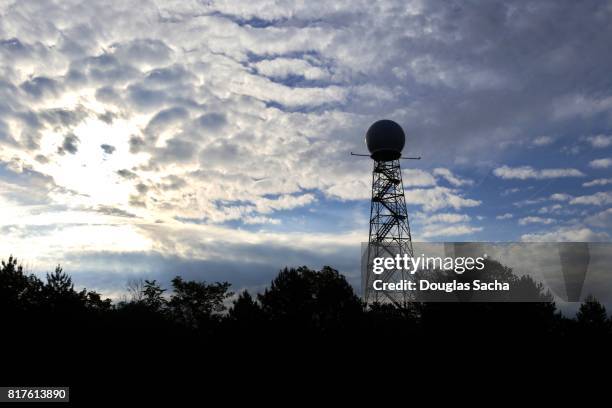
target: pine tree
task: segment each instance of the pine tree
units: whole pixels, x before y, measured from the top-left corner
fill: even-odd
[[[607,315],[606,309],[594,296],[589,295],[581,305],[579,310],[576,316],[579,330],[587,335],[603,336],[610,334],[611,322]]]

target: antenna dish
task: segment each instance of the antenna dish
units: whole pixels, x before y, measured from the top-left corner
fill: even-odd
[[[399,124],[391,120],[384,119],[378,121],[371,125],[366,134],[365,141],[371,158],[376,161],[390,161],[400,159],[405,142],[405,133]]]

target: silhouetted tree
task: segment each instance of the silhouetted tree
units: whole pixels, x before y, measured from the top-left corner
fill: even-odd
[[[165,291],[155,280],[150,281],[145,279],[144,284],[142,291],[142,296],[141,300],[146,307],[153,311],[161,311],[166,306],[167,302],[163,295]]]
[[[388,339],[392,338],[396,341],[400,336],[414,336],[418,330],[418,317],[416,313],[416,309],[412,303],[403,308],[390,303],[380,303],[376,302],[369,305],[365,314],[364,329],[364,333],[375,338],[379,341],[384,338]]]
[[[89,310],[101,312],[104,311],[108,311],[112,309],[112,304],[111,299],[102,299],[101,295],[94,291],[87,291],[85,299],[85,307]]]
[[[265,338],[268,333],[269,327],[267,318],[258,302],[250,295],[248,291],[243,290],[233,302],[224,320],[226,331],[225,335],[230,337],[229,339],[237,342],[245,336],[249,336],[249,348],[253,348],[262,346],[266,347]],[[243,345],[241,349],[246,350]]]
[[[186,325],[191,327],[198,328],[207,322],[215,321],[219,314],[225,310],[224,301],[233,294],[228,291],[230,286],[227,282],[208,284],[206,282],[186,281],[177,276],[172,280],[173,292],[169,302],[169,306],[175,318]]]
[[[127,302],[138,302],[142,301],[145,281],[142,279],[130,279],[127,284],[126,289],[128,293],[129,298],[123,301]]]
[[[478,279],[484,282],[500,281],[509,283],[510,291],[497,293],[468,291],[459,295],[442,293],[434,295],[439,302],[426,301],[417,305],[420,313],[420,320],[426,333],[435,337],[443,337],[459,333],[468,334],[473,337],[484,336],[493,336],[506,339],[526,335],[544,335],[552,331],[560,316],[556,312],[556,307],[551,294],[541,283],[535,281],[529,276],[516,277],[511,269],[494,260],[487,260],[482,271],[474,270],[458,275],[452,271],[427,275],[429,280],[437,279],[440,283],[453,281],[468,282]],[[426,296],[423,300],[429,300]]]
[[[255,299],[250,295],[248,291],[245,290],[240,293],[236,300],[234,300],[233,305],[229,310],[228,315],[229,320],[240,322],[247,322],[250,324],[254,322],[261,322],[264,318],[264,314],[262,309]]]
[[[63,272],[62,266],[58,265],[55,269],[53,273],[47,273],[46,280],[43,291],[47,308],[51,311],[62,311],[68,313],[74,313],[83,311],[87,306],[87,291],[85,290],[78,292],[74,290],[74,285],[70,276]]]
[[[1,262],[0,275],[0,309],[5,310],[30,310],[38,307],[42,304],[43,296],[43,284],[41,280],[34,275],[26,275],[23,271],[23,266],[19,264],[16,258],[10,256],[8,260]]]
[[[589,295],[581,305],[576,315],[577,323],[577,329],[583,334],[590,336],[604,336],[610,334],[611,326],[611,322],[607,315],[606,309],[594,296]]]
[[[59,264],[52,274],[47,273],[47,281],[46,286],[48,291],[61,295],[66,294],[74,291],[74,286],[71,277],[64,273],[62,268]]]
[[[79,292],[75,291],[71,277],[65,273],[59,264],[53,273],[47,273],[45,284],[33,274],[28,275],[23,272],[23,268],[12,255],[6,262],[2,261],[0,271],[0,304],[4,310],[10,309],[15,310],[45,312],[61,311],[66,312],[81,312],[85,310],[94,310],[98,311],[111,309],[112,305],[110,299],[102,299],[101,295],[95,292],[84,289]]]
[[[326,266],[318,272],[303,266],[296,269],[284,268],[273,281],[268,289],[258,296],[264,312],[272,321],[294,329],[338,330],[354,323],[360,318],[363,311],[362,303],[346,280],[338,271]]]

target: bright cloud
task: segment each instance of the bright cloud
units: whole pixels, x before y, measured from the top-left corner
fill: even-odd
[[[444,187],[433,187],[435,188],[421,189],[413,189],[406,191],[406,201],[412,204],[421,205],[425,211],[434,211],[445,208],[452,208],[456,210],[466,207],[474,207],[480,205],[481,201],[462,197],[458,191],[456,190]]]
[[[555,220],[551,218],[545,218],[534,216],[528,216],[530,217],[525,217],[518,220],[519,225],[536,224],[544,224],[546,225],[551,224],[555,222]]]
[[[481,231],[483,227],[476,227],[463,224],[451,225],[450,226],[437,224],[432,224],[425,227],[422,234],[423,238],[442,237],[449,237],[449,238],[467,235],[470,234]]]
[[[533,144],[536,146],[543,146],[550,145],[554,140],[552,137],[548,136],[538,136],[540,137],[536,137],[533,141]]]
[[[609,235],[604,232],[596,232],[589,228],[585,227],[562,227],[552,231],[528,234],[521,235],[521,241],[528,242],[581,242],[606,241],[609,239]]]
[[[454,223],[465,222],[470,221],[471,217],[466,214],[448,213],[438,213],[431,215],[422,215],[423,222],[428,224],[435,223]]]
[[[590,136],[585,139],[595,148],[604,148],[608,147],[612,145],[612,135],[605,135],[599,134],[601,135]]]
[[[575,205],[594,205],[598,206],[605,205],[612,205],[612,192],[600,192],[590,195],[580,196],[572,198],[568,203]]]
[[[607,178],[603,179],[596,179],[589,182],[587,182],[583,183],[583,187],[603,186],[607,185],[612,184],[612,178]]]
[[[582,172],[576,169],[570,168],[561,168],[543,169],[539,170],[529,166],[512,167],[506,166],[502,166],[493,170],[494,175],[503,179],[518,179],[522,180],[531,179],[549,179],[565,177],[581,177],[585,175]]]
[[[612,158],[604,158],[600,159],[592,160],[589,164],[589,166],[598,169],[604,169],[612,166]]]
[[[585,221],[586,223],[595,227],[612,227],[612,207],[605,210],[588,217],[587,217]]]
[[[463,179],[453,174],[449,169],[443,168],[436,168],[433,172],[434,175],[444,178],[448,182],[452,185],[456,187],[467,185],[472,185],[473,181],[471,180]]]

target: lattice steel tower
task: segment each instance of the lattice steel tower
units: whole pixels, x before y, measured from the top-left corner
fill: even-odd
[[[405,143],[405,135],[400,125],[390,120],[381,120],[374,123],[368,130],[366,134],[366,144],[374,163],[373,169],[369,237],[368,246],[364,254],[367,264],[367,269],[362,282],[366,302],[391,302],[399,306],[405,306],[408,300],[408,295],[406,291],[396,292],[388,292],[368,291],[375,279],[381,279],[385,282],[397,282],[410,278],[410,274],[403,269],[395,270],[388,270],[379,276],[372,273],[372,267],[373,259],[377,257],[393,257],[397,254],[413,256],[412,243],[401,172],[400,159],[420,159],[418,158],[402,158],[401,154]]]

